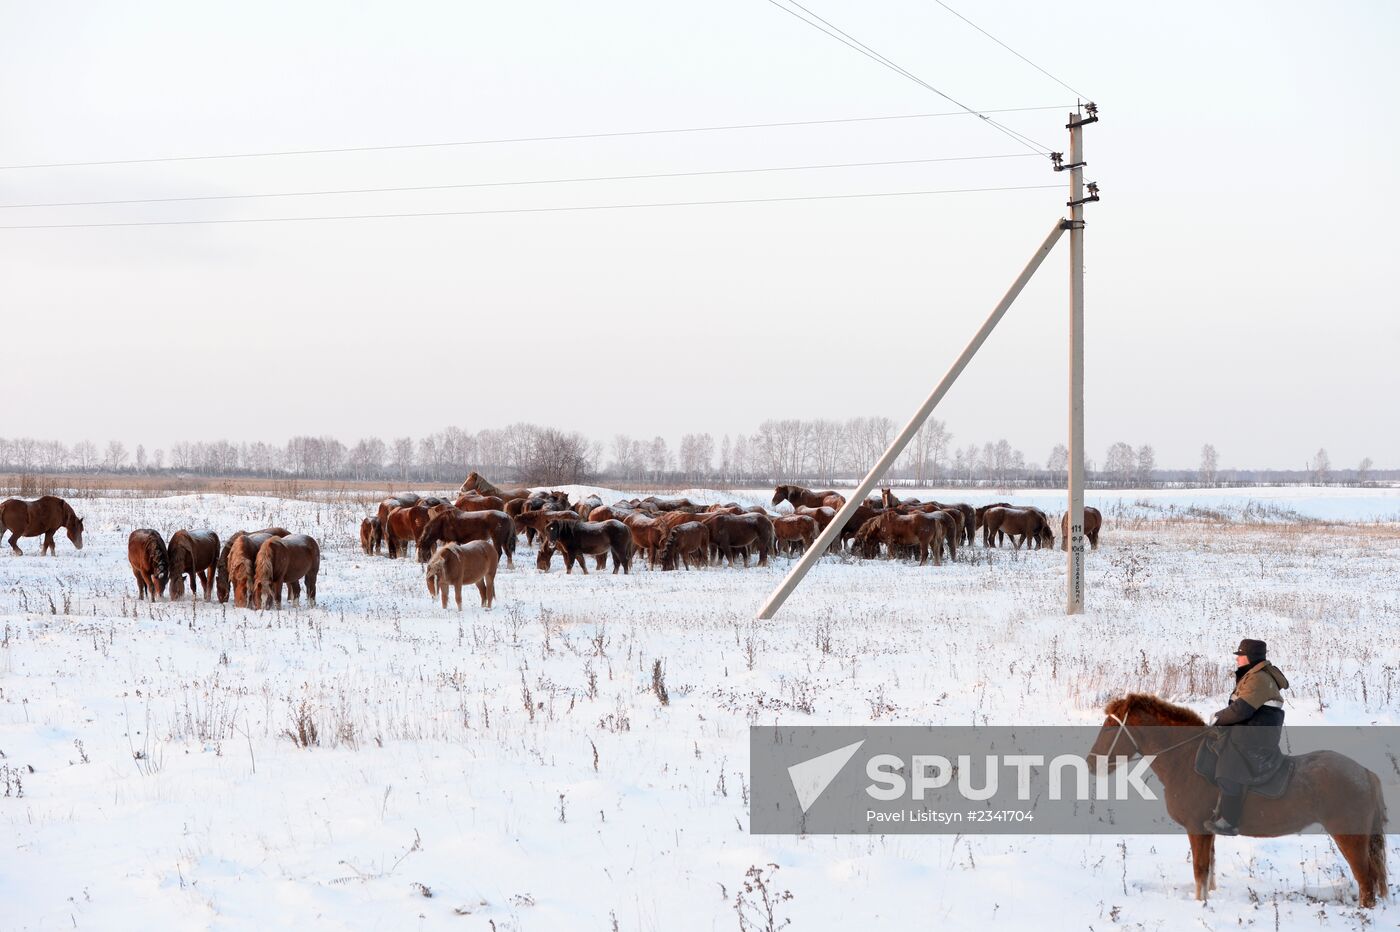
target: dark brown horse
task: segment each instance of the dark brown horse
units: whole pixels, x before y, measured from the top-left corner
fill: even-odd
[[[1000,546],[1001,535],[1009,536],[1016,550],[1024,543],[1028,548],[1053,545],[1053,537],[1048,518],[1043,511],[1033,507],[1021,508],[999,506],[989,508],[983,516],[984,546]]]
[[[1084,510],[1084,534],[1088,539],[1092,549],[1096,550],[1098,545],[1098,539],[1102,526],[1102,515],[1099,509],[1085,505]],[[1062,539],[1061,550],[1067,550],[1069,546],[1069,511],[1062,516],[1061,526],[1062,530]]]
[[[310,536],[297,534],[284,537],[269,537],[260,547],[256,556],[252,608],[257,609],[272,608],[281,609],[283,585],[287,587],[291,601],[295,604],[300,598],[301,582],[304,578],[310,607],[316,605],[316,585],[320,562],[320,552],[318,542]]]
[[[549,522],[553,520],[581,520],[573,510],[526,510],[515,518],[516,533],[524,533],[527,544],[533,544],[537,535],[543,538]]]
[[[599,523],[576,521],[553,521],[548,524],[548,540],[551,550],[557,550],[562,554],[567,573],[571,573],[573,565],[576,561],[584,574],[588,573],[584,555],[612,554],[613,562],[613,575],[620,571],[630,574],[630,565],[633,553],[631,532],[622,522],[613,520]]]
[[[698,566],[707,566],[709,562],[709,550],[712,542],[709,528],[699,521],[686,521],[672,527],[661,550],[662,571],[677,569],[678,558],[688,571],[693,561]]]
[[[47,552],[57,556],[54,534],[59,528],[63,528],[75,549],[81,550],[83,546],[83,522],[66,501],[55,496],[44,496],[34,501],[27,501],[15,498],[9,499],[0,504],[0,523],[10,534],[9,543],[15,555],[23,555],[17,543],[19,538],[43,535],[44,539],[41,548],[41,555]]]
[[[138,584],[138,600],[148,598],[153,602],[159,599],[169,580],[169,559],[166,545],[161,535],[154,529],[145,528],[133,530],[129,535],[128,548],[129,563]]]
[[[1385,830],[1386,813],[1379,776],[1348,757],[1329,750],[1294,756],[1294,770],[1285,793],[1275,800],[1253,793],[1246,794],[1240,826],[1243,836],[1272,837],[1298,833],[1312,824],[1320,824],[1330,835],[1353,872],[1359,888],[1360,906],[1369,908],[1388,895]],[[1211,817],[1218,797],[1217,787],[1194,768],[1199,742],[1210,731],[1195,712],[1146,694],[1130,694],[1107,703],[1101,731],[1090,750],[1091,759],[1108,758],[1108,769],[1113,769],[1119,757],[1152,756],[1151,768],[1161,782],[1167,814],[1189,832],[1196,899],[1205,900],[1212,885],[1215,836],[1198,830]]]
[[[498,555],[491,541],[480,540],[461,544],[450,543],[440,546],[426,565],[425,580],[430,596],[440,595],[442,607],[448,608],[448,586],[454,587],[457,610],[462,611],[461,591],[464,585],[475,584],[479,591],[482,608],[489,611],[493,605],[495,594],[494,583],[498,567]]]
[[[230,557],[236,541],[247,535],[260,535],[286,537],[291,533],[286,528],[271,527],[252,532],[242,531],[235,532],[223,545],[220,552],[216,569],[216,592],[220,603],[227,603],[233,585],[230,567]],[[246,579],[251,583],[253,571],[252,561],[256,558],[257,548],[266,537],[263,537],[256,542],[247,556]],[[246,588],[241,600],[236,600],[235,605],[246,605]]]
[[[389,558],[397,558],[400,554],[400,550],[407,554],[407,544],[416,542],[423,529],[431,519],[430,509],[424,505],[418,504],[413,506],[393,508],[383,522],[384,537]],[[419,550],[419,562],[425,562],[429,558]]]
[[[426,563],[441,543],[465,543],[476,540],[489,540],[496,548],[498,558],[504,554],[509,568],[513,566],[513,557],[516,547],[516,529],[514,519],[504,511],[467,512],[451,509],[440,513],[430,519],[420,532],[417,541],[419,561]]]
[[[363,551],[367,555],[372,555],[381,551],[383,542],[383,526],[378,516],[374,515],[363,518],[360,528],[360,540]]]
[[[1016,507],[1007,502],[996,502],[977,506],[974,510],[975,520],[974,525],[975,529],[984,529],[985,516],[988,511],[994,508]]]
[[[213,598],[214,580],[220,549],[220,542],[216,532],[204,530],[180,530],[173,535],[168,546],[170,569],[170,600],[182,599],[184,591],[184,580],[188,576],[191,598],[197,599],[197,583],[202,583],[206,602]]]
[[[775,506],[784,501],[788,501],[795,507],[801,505],[811,507],[827,506],[839,511],[846,501],[844,496],[832,490],[814,491],[797,485],[777,485],[771,504]]]
[[[474,491],[482,495],[499,497],[506,501],[517,498],[528,499],[531,495],[531,491],[524,487],[514,487],[506,488],[495,486],[475,471],[471,471],[460,488],[459,495]]]
[[[709,520],[712,543],[719,556],[725,559],[731,568],[734,563],[735,552],[742,554],[743,566],[747,567],[750,546],[758,549],[758,566],[766,566],[769,554],[774,548],[774,531],[772,521],[764,515],[752,514],[735,515],[715,514]]]

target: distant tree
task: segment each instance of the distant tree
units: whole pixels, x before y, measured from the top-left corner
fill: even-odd
[[[1357,468],[1357,479],[1358,483],[1364,483],[1368,481],[1369,475],[1373,467],[1373,460],[1369,457],[1364,457],[1360,462]]]
[[[1325,448],[1319,448],[1309,463],[1308,467],[1316,484],[1326,484],[1330,471],[1330,458]]]
[[[116,471],[123,467],[128,457],[127,451],[124,443],[118,440],[112,440],[108,442],[104,459],[104,466],[111,471]]]
[[[395,478],[404,481],[410,480],[412,476],[414,445],[412,437],[400,437],[393,440],[391,464]]]
[[[1150,445],[1143,445],[1138,448],[1136,455],[1137,475],[1138,483],[1145,487],[1150,487],[1153,481],[1156,465],[1154,448]]]
[[[662,474],[666,472],[672,461],[669,447],[665,439],[658,435],[651,442],[648,448],[648,462],[653,473],[654,481],[661,481]]]
[[[1127,485],[1131,483],[1137,470],[1137,456],[1131,445],[1120,441],[1111,445],[1107,452],[1104,467],[1104,471],[1109,479],[1121,485]]]
[[[76,443],[72,449],[73,462],[77,469],[83,472],[89,472],[97,466],[99,461],[99,455],[96,445],[88,440],[83,440]]]
[[[163,449],[158,448],[153,451],[151,458],[152,469],[158,472],[162,470],[164,461],[165,454]]]
[[[953,436],[948,430],[944,421],[929,416],[919,429],[910,448],[916,483],[921,485],[937,475]]]
[[[1217,481],[1219,461],[1216,449],[1212,444],[1206,443],[1201,449],[1198,475],[1199,481],[1202,485],[1209,486],[1215,485]]]
[[[135,468],[140,472],[145,472],[147,467],[147,454],[144,445],[138,444],[135,453]]]

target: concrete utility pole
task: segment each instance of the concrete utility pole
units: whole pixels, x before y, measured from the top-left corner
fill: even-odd
[[[879,480],[894,464],[907,445],[994,329],[1045,259],[1068,226],[1068,221],[1059,220],[1033,255],[1028,263],[933,391],[857,487],[849,493],[846,502],[763,605],[758,614],[759,619],[771,619],[810,569],[820,558]]]
[[[1070,135],[1069,164],[1062,167],[1070,172],[1069,191],[1070,318],[1068,516],[1067,574],[1066,613],[1072,615],[1083,611],[1085,585],[1084,578],[1085,539],[1084,528],[1084,294],[1084,203],[1098,200],[1097,185],[1090,185],[1090,196],[1085,196],[1083,178],[1083,126],[1098,120],[1097,108],[1089,103],[1087,117],[1082,110],[1070,113],[1067,127]]]

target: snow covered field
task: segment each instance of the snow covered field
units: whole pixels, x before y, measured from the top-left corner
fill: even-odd
[[[1252,490],[1090,494],[1108,517],[1101,549],[1089,556],[1089,614],[1070,620],[1061,615],[1063,554],[970,548],[944,567],[826,559],[772,623],[754,623],[754,609],[788,566],[662,574],[640,566],[632,576],[539,574],[528,548],[498,577],[496,610],[443,611],[427,597],[418,563],[363,557],[357,544],[361,503],[199,496],[78,500],[88,547],[76,553],[60,533],[58,558],[0,556],[0,929],[739,929],[735,901],[749,867],[761,865],[790,896],[775,911],[795,928],[1111,929],[1394,927],[1397,906],[1360,914],[1351,877],[1326,836],[1220,842],[1219,888],[1207,906],[1195,903],[1184,837],[752,837],[747,832],[747,726],[756,723],[864,724],[1099,723],[1104,701],[1127,690],[1151,691],[1208,713],[1229,694],[1228,655],[1241,635],[1263,638],[1293,682],[1289,723],[1400,723],[1400,497],[1392,490]],[[222,534],[275,522],[323,541],[319,608],[260,614],[204,602],[136,604],[124,544],[132,527],[210,527]],[[669,705],[651,689],[654,661],[662,661]],[[1055,508],[1052,496],[1010,495]],[[316,729],[311,748],[293,736]]]

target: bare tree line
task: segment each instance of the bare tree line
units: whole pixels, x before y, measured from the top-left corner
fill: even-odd
[[[262,442],[199,441],[178,443],[165,450],[111,440],[103,448],[86,439],[70,445],[28,438],[0,439],[0,469],[21,474],[52,473],[178,474],[280,478],[456,483],[471,468],[500,479],[545,485],[594,481],[624,484],[744,486],[789,481],[812,485],[839,485],[854,482],[887,447],[899,427],[892,419],[877,416],[845,419],[768,419],[750,434],[686,433],[674,448],[664,437],[637,438],[617,433],[606,446],[577,432],[526,423],[472,432],[454,426],[424,437],[364,438],[349,446],[331,436],[295,436],[281,446]],[[1057,444],[1044,460],[1032,460],[1005,439],[958,446],[943,420],[929,419],[885,480],[897,484],[1060,486],[1067,480],[1068,450]],[[1197,469],[1159,469],[1153,445],[1109,444],[1100,469],[1092,460],[1086,462],[1088,483],[1101,487],[1149,487],[1160,484],[1233,485],[1290,482],[1361,484],[1400,477],[1400,471],[1376,471],[1369,457],[1352,469],[1335,470],[1325,449],[1318,449],[1299,470],[1223,470],[1215,446],[1204,444]]]

